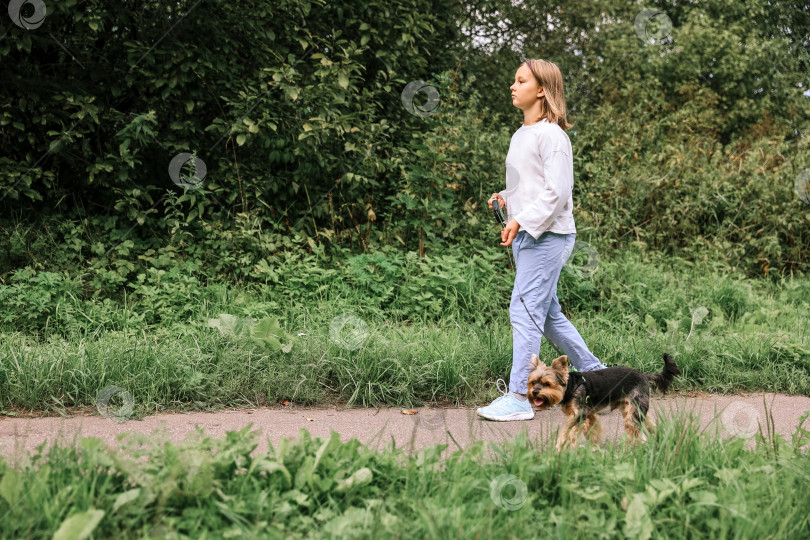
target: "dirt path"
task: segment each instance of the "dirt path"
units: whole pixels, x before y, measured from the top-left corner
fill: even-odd
[[[370,448],[380,449],[390,447],[392,440],[409,455],[427,445],[442,443],[449,444],[444,456],[476,440],[503,441],[526,429],[532,441],[554,436],[563,418],[559,408],[537,413],[531,421],[493,422],[484,420],[475,415],[475,408],[418,409],[417,415],[404,415],[399,408],[338,410],[333,407],[328,409],[275,408],[211,413],[161,414],[121,423],[99,415],[70,418],[55,417],[35,418],[0,418],[0,455],[28,453],[44,441],[73,445],[78,437],[98,437],[114,448],[117,444],[116,435],[128,432],[150,433],[160,429],[172,441],[181,441],[199,425],[209,436],[222,437],[227,431],[238,430],[251,423],[259,434],[257,451],[266,451],[268,438],[275,446],[282,437],[295,440],[300,429],[305,428],[315,437],[329,437],[331,428],[340,433],[343,441],[356,438]],[[721,436],[736,435],[750,439],[760,426],[766,432],[766,405],[772,415],[776,432],[788,438],[794,433],[802,414],[810,409],[810,397],[761,393],[744,395],[715,395],[654,397],[652,407],[656,421],[679,411],[691,412],[699,416],[701,425],[713,434],[716,428]],[[618,411],[599,416],[606,438],[615,441],[624,433]],[[804,426],[810,427],[810,418]]]

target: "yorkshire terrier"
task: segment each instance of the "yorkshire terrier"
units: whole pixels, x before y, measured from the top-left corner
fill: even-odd
[[[532,355],[531,363],[534,367],[528,378],[528,398],[537,409],[544,410],[560,404],[567,423],[559,435],[556,446],[558,451],[576,445],[580,431],[594,444],[599,444],[603,431],[595,414],[609,406],[611,411],[619,407],[623,416],[625,429],[632,444],[640,438],[647,440],[641,429],[643,423],[650,432],[656,427],[647,414],[649,408],[650,382],[663,393],[667,391],[675,376],[681,373],[670,354],[663,353],[664,367],[662,372],[657,374],[647,374],[632,368],[619,366],[586,372],[569,372],[567,355],[557,357],[549,367],[539,360],[536,354]]]

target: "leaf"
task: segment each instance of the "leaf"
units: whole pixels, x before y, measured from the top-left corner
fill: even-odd
[[[340,71],[338,77],[338,82],[340,86],[344,89],[347,89],[349,84],[349,79],[346,73],[342,71]]]
[[[264,459],[258,459],[251,464],[251,470],[264,471],[271,474],[275,472],[280,472],[285,481],[285,488],[291,487],[292,483],[292,479],[290,474],[286,467],[282,464],[277,462]]]
[[[224,314],[219,314],[218,318],[208,320],[207,327],[218,329],[222,334],[232,336],[241,334],[244,329],[254,326],[255,321],[251,318],[243,319],[239,319],[234,315],[222,313]]]
[[[642,495],[637,493],[634,496],[627,509],[625,533],[628,537],[646,540],[650,538],[652,534],[653,526],[651,519],[642,498]]]
[[[112,512],[116,512],[119,508],[132,501],[137,499],[140,494],[141,490],[140,488],[135,488],[122,493],[117,497],[113,507]]]
[[[717,502],[717,496],[713,493],[709,491],[705,490],[697,490],[689,493],[690,496],[694,503],[698,505],[715,505]]]
[[[53,141],[52,141],[49,146],[49,151],[52,153],[56,153],[60,151],[64,146],[61,139],[57,139]]]
[[[736,481],[737,477],[740,476],[740,469],[731,469],[723,467],[714,474],[723,484],[731,484]]]
[[[343,492],[348,490],[353,487],[367,484],[371,482],[373,478],[373,472],[365,466],[354,473],[350,477],[340,481],[335,489],[338,492]]]
[[[246,139],[246,134],[242,133],[238,135],[237,134],[236,141],[239,146],[242,146],[244,143]]]
[[[265,317],[251,330],[251,338],[263,344],[275,352],[282,349],[279,337],[284,336],[284,331],[279,327],[277,318]]]
[[[65,520],[54,534],[53,540],[82,540],[89,537],[103,517],[105,513],[104,511],[91,508],[89,510],[73,515]]]
[[[9,506],[13,507],[20,498],[22,491],[22,482],[20,474],[16,470],[8,469],[0,482],[0,496],[8,502]]]
[[[333,430],[329,439],[323,442],[316,453],[314,461],[306,474],[306,479],[310,487],[314,488],[315,474],[318,465],[324,456],[333,448],[340,445],[340,434]],[[311,420],[308,417],[307,420]]]

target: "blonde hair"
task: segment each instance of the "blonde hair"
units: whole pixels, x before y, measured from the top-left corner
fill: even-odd
[[[526,59],[525,63],[532,73],[544,91],[544,98],[541,98],[541,113],[538,121],[546,118],[549,122],[556,123],[564,130],[574,127],[566,121],[566,107],[564,95],[563,80],[561,72],[555,63],[541,59]]]

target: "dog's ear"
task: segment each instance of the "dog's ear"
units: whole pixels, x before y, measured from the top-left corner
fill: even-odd
[[[568,359],[566,355],[563,355],[553,360],[552,364],[552,368],[558,371],[568,371]]]
[[[533,353],[531,359],[531,363],[534,369],[536,369],[539,367],[546,367],[546,365],[541,361],[539,359],[536,354]]]

